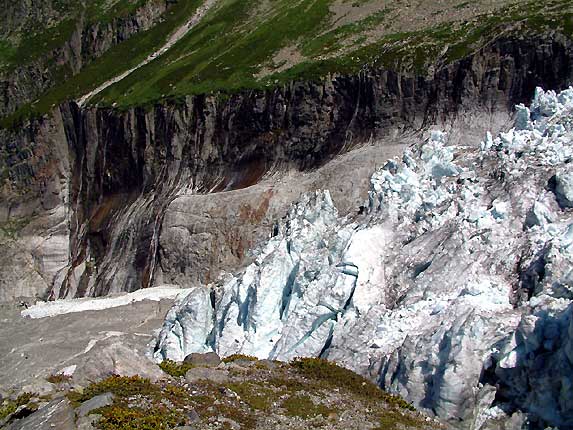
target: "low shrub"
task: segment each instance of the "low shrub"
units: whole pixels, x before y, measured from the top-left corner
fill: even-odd
[[[313,358],[296,358],[290,364],[304,376],[318,380],[334,388],[338,387],[349,391],[363,398],[368,399],[382,400],[391,405],[405,409],[412,410],[416,410],[413,406],[401,398],[387,393],[379,388],[376,384],[357,374],[336,364],[323,359]]]
[[[57,385],[63,384],[70,381],[73,378],[69,375],[66,375],[62,373],[58,373],[60,374],[53,374],[47,377],[46,380],[51,383]]]
[[[98,395],[110,392],[120,398],[138,395],[156,395],[160,392],[160,388],[151,383],[149,379],[142,378],[138,376],[127,377],[123,376],[113,375],[101,381],[92,383],[81,392],[76,391],[68,393],[68,397],[71,402],[76,405],[84,402]]]
[[[31,399],[37,395],[30,393],[23,393],[14,400],[8,399],[4,400],[0,406],[0,420],[2,420],[15,412],[21,406],[28,405]],[[36,409],[37,405],[31,403],[31,409]]]
[[[180,363],[174,361],[169,359],[167,359],[159,364],[159,367],[166,373],[174,377],[178,377],[185,376],[188,370],[189,370],[195,366],[193,364],[184,362]]]
[[[156,407],[144,410],[137,408],[131,408],[124,406],[110,406],[97,411],[103,416],[96,424],[97,428],[103,430],[165,430],[174,428],[180,424],[185,424],[177,413],[170,411],[165,407]]]
[[[223,358],[222,362],[226,363],[230,363],[236,361],[258,361],[257,357],[241,354],[234,354],[227,357]]]

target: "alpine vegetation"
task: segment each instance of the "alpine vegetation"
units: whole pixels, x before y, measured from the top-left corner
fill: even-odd
[[[483,142],[452,146],[444,132],[433,131],[427,140],[406,150],[401,159],[391,160],[371,176],[369,199],[358,214],[341,217],[327,189],[303,195],[277,226],[268,242],[254,250],[254,262],[235,275],[226,274],[208,288],[196,287],[169,311],[155,348],[155,359],[183,360],[189,353],[214,351],[221,355],[242,354],[285,361],[300,356],[327,358],[376,381],[382,388],[406,398],[420,408],[465,428],[480,429],[508,420],[514,425],[573,427],[573,156],[573,88],[558,93],[538,89],[530,107],[517,106],[514,128],[495,137],[488,133]]]

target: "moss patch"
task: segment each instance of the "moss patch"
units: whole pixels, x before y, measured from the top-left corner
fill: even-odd
[[[366,399],[383,401],[393,406],[409,410],[416,410],[413,406],[401,398],[396,396],[391,395],[383,391],[375,384],[363,377],[349,370],[339,366],[326,360],[315,358],[299,358],[292,361],[291,365],[299,372],[308,378],[314,379],[332,388],[341,387],[349,391],[360,398]]]
[[[4,223],[0,223],[0,240],[3,238],[10,240],[16,240],[20,235],[22,229],[27,226],[31,222],[30,218],[25,217],[23,218],[15,218],[11,219]]]
[[[253,362],[258,361],[257,357],[241,354],[234,354],[227,357],[223,358],[222,362],[227,363],[229,363],[237,361],[251,361]]]
[[[180,377],[184,376],[188,371],[194,367],[191,363],[182,362],[181,364],[171,360],[167,359],[159,364],[159,367],[166,373],[174,377]]]
[[[30,393],[23,393],[14,400],[8,399],[4,400],[0,406],[0,421],[6,418],[10,415],[16,412],[19,407],[22,406],[28,405],[31,399],[37,395]],[[30,407],[32,409],[37,408],[37,406],[32,404]]]
[[[283,401],[281,407],[285,409],[287,416],[294,416],[302,418],[311,418],[320,415],[326,417],[330,414],[335,412],[335,409],[327,407],[321,404],[314,403],[309,395],[303,395],[298,395],[292,396]]]

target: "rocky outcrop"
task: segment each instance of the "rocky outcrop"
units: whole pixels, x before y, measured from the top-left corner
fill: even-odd
[[[52,24],[59,17],[61,24],[70,19],[70,36],[62,45],[27,63],[3,72],[0,76],[0,117],[7,116],[24,104],[31,102],[60,81],[71,77],[92,61],[102,55],[114,46],[128,39],[135,34],[149,29],[159,21],[167,9],[168,2],[157,0],[149,0],[131,14],[92,23],[82,15],[78,18],[62,17],[58,15],[58,8],[49,2],[38,2],[28,0],[29,5],[25,7],[7,7],[3,10],[11,15],[7,16],[6,31],[13,32],[17,29],[25,34],[25,27],[35,20],[47,20],[46,25]],[[35,14],[41,10],[46,10],[41,19]],[[78,6],[74,6],[74,13],[78,12]]]
[[[242,189],[278,172],[309,170],[325,164],[336,155],[366,142],[392,142],[398,136],[409,136],[435,123],[464,132],[451,137],[459,141],[483,132],[484,127],[496,129],[510,116],[512,104],[529,99],[536,84],[555,89],[572,80],[572,45],[566,38],[555,35],[528,39],[501,39],[473,55],[426,76],[412,76],[386,70],[373,70],[350,76],[332,76],[320,82],[296,82],[268,91],[246,91],[226,97],[210,96],[189,97],[183,102],[158,104],[151,109],[135,108],[124,112],[95,108],[79,110],[73,103],[59,107],[50,118],[39,119],[16,131],[1,130],[3,172],[5,179],[2,194],[3,219],[44,215],[47,206],[63,208],[67,220],[60,229],[67,237],[67,262],[58,258],[58,273],[37,271],[45,281],[37,290],[51,298],[106,294],[116,291],[131,291],[160,283],[176,282],[183,285],[215,278],[223,266],[238,267],[245,260],[245,250],[271,234],[273,219],[279,213],[273,197],[260,196],[254,205],[237,203],[239,215],[227,213],[215,221],[208,213],[192,222],[181,222],[185,205],[197,194],[217,195],[218,210],[225,207],[225,192]],[[32,260],[43,261],[48,257],[36,248]],[[213,240],[218,256],[207,243],[201,248],[202,239]],[[231,231],[218,231],[222,225],[240,226]],[[281,211],[299,195],[293,195],[290,201],[280,201]],[[253,226],[260,224],[271,227],[253,232]]]

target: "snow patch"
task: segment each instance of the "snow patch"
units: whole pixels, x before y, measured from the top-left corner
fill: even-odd
[[[70,313],[89,311],[101,310],[123,306],[146,300],[156,301],[160,301],[164,299],[175,299],[186,296],[191,290],[187,289],[183,289],[173,286],[162,286],[152,288],[144,289],[114,297],[96,298],[89,298],[58,300],[51,302],[38,302],[29,308],[22,311],[20,316],[35,319],[49,317]]]

